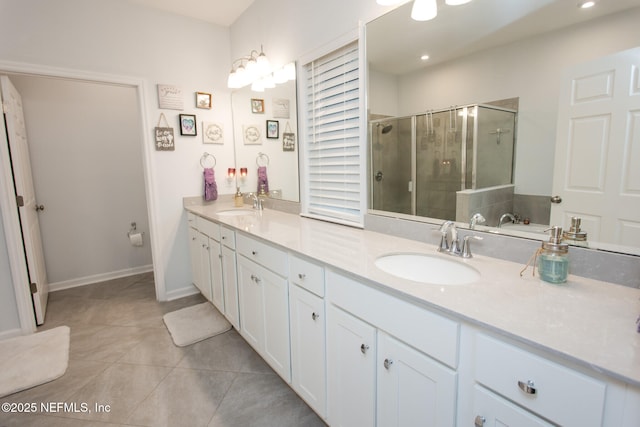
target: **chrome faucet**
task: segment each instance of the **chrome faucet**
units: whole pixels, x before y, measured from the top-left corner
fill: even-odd
[[[258,209],[256,210],[262,211],[264,207],[263,206],[263,199],[259,197],[255,194],[253,193],[249,193],[249,197],[253,200],[253,209]]]
[[[509,213],[504,213],[500,218],[498,223],[497,228],[501,228],[501,226],[505,218],[507,218],[511,220],[511,222],[515,222],[516,221],[516,217],[513,215]]]
[[[441,226],[440,230],[441,236],[441,240],[440,245],[438,249],[439,252],[447,252],[452,254],[456,254],[460,253],[458,236],[456,227],[454,221],[445,221]],[[450,235],[450,239],[448,241],[447,236]]]
[[[471,217],[469,227],[471,231],[475,228],[476,224],[481,224],[486,222],[486,219],[480,213],[476,213]]]
[[[484,238],[470,234],[464,237],[463,240],[462,248],[459,247],[459,240],[456,226],[453,221],[446,221],[440,226],[441,239],[440,244],[437,250],[439,252],[449,253],[448,254],[465,258],[472,258],[470,243],[470,239],[481,240]],[[446,238],[450,235],[450,239]]]

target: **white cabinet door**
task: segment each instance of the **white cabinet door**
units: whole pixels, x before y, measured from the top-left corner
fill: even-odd
[[[225,311],[224,313],[228,321],[234,326],[236,330],[240,330],[240,324],[238,304],[238,292],[236,272],[236,254],[234,250],[226,246],[222,246],[222,267],[224,292],[223,290]]]
[[[202,294],[208,301],[212,301],[211,281],[211,277],[209,253],[209,237],[201,232],[198,232],[198,240],[200,248],[200,259],[199,263],[200,271],[198,277],[199,280],[194,282],[200,290]]]
[[[211,300],[213,304],[221,313],[225,312],[222,265],[222,255],[220,243],[212,238],[208,238],[208,253],[210,272],[211,286],[212,298]]]
[[[337,427],[366,427],[375,425],[375,374],[375,343],[376,331],[374,327],[329,304],[327,312],[327,356],[328,406],[327,419],[330,426]]]
[[[317,296],[295,285],[291,285],[289,295],[290,299],[292,387],[322,418],[326,417],[326,366],[325,319],[324,300]]]
[[[291,381],[289,330],[288,289],[286,280],[242,256],[238,256],[238,280],[241,334],[280,376],[288,382]]]
[[[202,269],[201,246],[198,229],[193,228],[189,227],[188,231],[189,239],[189,249],[191,261],[192,279],[195,286],[200,289],[202,281]]]
[[[386,427],[431,426],[453,426],[455,421],[456,373],[425,355],[381,331],[378,331],[377,376],[378,383],[377,406],[377,425]]]
[[[548,423],[506,400],[501,398],[476,384],[474,391],[474,408],[475,426],[480,427],[551,427],[551,424]]]

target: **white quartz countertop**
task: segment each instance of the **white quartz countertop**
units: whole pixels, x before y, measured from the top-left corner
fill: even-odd
[[[437,310],[548,352],[565,359],[631,384],[640,388],[640,333],[636,332],[636,320],[640,314],[640,290],[627,287],[570,275],[567,283],[560,285],[548,284],[531,275],[530,268],[522,279],[519,274],[527,260],[521,264],[478,255],[466,260],[435,252],[440,235],[423,236],[430,244],[321,221],[269,209],[249,215],[235,216],[217,215],[218,211],[233,209],[232,203],[216,202],[205,206],[185,204],[185,210],[263,239],[290,251],[310,257],[394,295],[430,309]],[[373,264],[378,256],[399,252],[420,252],[457,260],[475,267],[481,274],[480,279],[472,284],[444,286],[419,283],[395,277],[380,270]]]

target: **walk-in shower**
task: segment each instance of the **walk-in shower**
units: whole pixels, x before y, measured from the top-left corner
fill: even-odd
[[[375,210],[402,213],[444,219],[456,219],[456,213],[458,193],[463,190],[477,190],[500,186],[512,183],[516,127],[516,111],[489,105],[475,105],[430,111],[417,115],[402,117],[388,117],[370,122],[371,208]]]

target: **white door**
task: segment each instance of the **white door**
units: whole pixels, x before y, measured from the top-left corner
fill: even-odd
[[[32,296],[36,319],[36,323],[41,326],[44,322],[49,291],[38,217],[38,213],[43,208],[37,204],[34,190],[27,137],[21,97],[7,76],[0,76],[2,99],[6,128],[11,154],[11,159],[14,175],[14,181],[17,195],[21,200],[18,204],[24,247],[32,290]]]
[[[435,426],[453,426],[455,421],[456,382],[457,377],[454,371],[445,367],[427,356],[379,330],[378,335],[378,360],[377,425],[388,427]]]
[[[576,66],[567,72],[561,86],[559,106],[554,175],[553,194],[561,199],[561,203],[552,203],[551,225],[561,225],[567,230],[572,216],[582,217],[582,229],[588,233],[588,240],[626,246],[637,246],[640,236],[640,49],[636,48]]]

